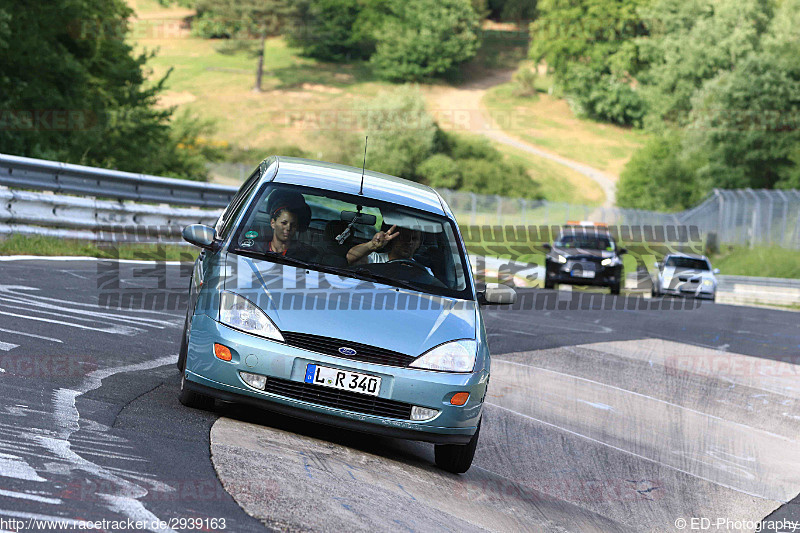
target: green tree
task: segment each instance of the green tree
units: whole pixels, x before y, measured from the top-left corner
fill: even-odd
[[[469,0],[416,0],[412,2],[396,2],[390,5],[391,13],[387,15],[376,34],[377,46],[371,60],[378,74],[387,80],[398,81],[416,81],[443,74],[459,64],[472,58],[476,54],[479,44],[478,36],[479,20]]]
[[[244,50],[257,59],[254,91],[261,91],[264,68],[264,49],[267,38],[278,35],[283,31],[294,9],[288,0],[197,0],[196,7],[198,14],[197,24],[203,27],[213,28],[213,32],[224,34],[220,36],[230,37],[231,41],[217,50],[223,53],[233,53]]]
[[[134,55],[126,39],[131,11],[123,0],[108,0],[101,2],[78,2],[71,0],[31,0],[15,7],[12,18],[7,10],[0,9],[0,152],[148,173],[197,178],[206,177],[205,169],[197,161],[204,156],[183,147],[196,144],[190,133],[180,142],[173,142],[175,132],[171,124],[171,110],[157,107],[157,100],[165,79],[146,86],[145,81],[147,54]]]
[[[565,92],[574,98],[580,110],[590,117],[622,124],[638,125],[645,111],[644,103],[640,95],[632,88],[635,75],[643,66],[639,56],[636,39],[647,34],[647,27],[638,10],[652,0],[540,0],[538,4],[539,17],[531,24],[532,39],[529,57],[537,62],[544,61],[553,72],[557,82]]]
[[[788,0],[783,3],[759,49],[738,61],[732,70],[724,71],[705,83],[693,98],[685,149],[703,154],[708,161],[698,172],[699,179],[710,187],[741,188],[771,188],[796,184],[798,150],[800,146],[800,64],[796,61],[800,53],[800,42],[797,38],[797,26],[800,22],[800,0]]]
[[[288,37],[291,44],[300,47],[305,55],[328,61],[340,61],[369,58],[375,47],[373,32],[370,22],[370,14],[365,12],[371,6],[366,6],[362,0],[297,0],[294,4],[294,10],[288,30]]]
[[[685,158],[682,151],[683,141],[682,133],[678,130],[671,130],[657,136],[651,140],[633,156],[621,174],[617,191],[617,205],[621,207],[663,211],[676,211],[688,208],[698,203],[707,192],[697,184],[695,173],[698,163]]]
[[[656,0],[653,4],[642,9],[642,16],[648,21],[649,37],[637,41],[642,60],[649,66],[638,75],[651,115],[649,124],[657,129],[662,121],[684,127],[689,119],[694,94],[706,81],[734,68],[738,62],[757,50],[761,38],[772,18],[773,2],[766,0],[686,0],[679,2],[668,0]]]

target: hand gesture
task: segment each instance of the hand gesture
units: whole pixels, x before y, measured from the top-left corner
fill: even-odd
[[[389,242],[395,238],[400,234],[395,225],[393,225],[387,232],[381,231],[375,234],[370,242],[370,247],[372,251],[375,251],[381,249]]]

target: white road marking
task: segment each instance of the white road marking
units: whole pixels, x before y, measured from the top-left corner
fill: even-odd
[[[18,335],[50,341],[50,342],[63,343],[63,341],[59,339],[43,336],[41,335],[24,332],[13,330],[1,328],[0,329],[1,332],[11,333],[17,335]]]
[[[602,403],[596,402],[592,402],[584,400],[578,399],[577,401],[588,405],[595,408],[604,410],[613,411],[615,411],[613,407]]]
[[[186,261],[164,261],[142,260],[119,259],[78,256],[43,256],[21,255],[16,255],[12,256],[4,256],[0,257],[0,262],[13,261],[25,261],[29,260],[44,261],[67,262],[85,261],[96,262],[114,262],[122,264],[141,264],[164,265],[190,265],[194,262]]]
[[[169,355],[158,359],[135,364],[96,370],[87,375],[77,390],[60,388],[56,390],[53,398],[55,418],[58,428],[57,437],[41,436],[36,439],[57,457],[68,463],[70,469],[83,470],[119,486],[124,496],[107,494],[99,495],[108,505],[109,510],[123,514],[135,521],[145,521],[149,523],[158,523],[158,517],[145,508],[140,499],[149,494],[147,489],[77,454],[72,448],[70,438],[74,432],[80,429],[80,414],[75,405],[76,399],[83,394],[100,387],[105,378],[121,373],[147,370],[173,364],[177,356]],[[164,531],[175,533],[171,528]]]
[[[24,493],[19,492],[0,489],[0,496],[4,496],[12,498],[29,500],[38,502],[51,504],[58,505],[62,503],[61,499],[54,498],[50,498]]]
[[[36,317],[32,316],[0,311],[0,315],[9,316],[31,320],[53,323],[86,330],[96,331],[104,333],[119,334],[129,336],[134,334],[137,332],[133,328],[122,326],[115,326],[107,328],[97,328],[74,323],[40,317]]]
[[[11,343],[8,343],[0,341],[0,350],[5,351],[9,351],[15,348],[19,347],[19,345]]]

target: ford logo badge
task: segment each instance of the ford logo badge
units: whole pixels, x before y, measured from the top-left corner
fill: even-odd
[[[353,356],[357,354],[357,351],[351,348],[345,347],[341,347],[337,350],[343,355],[348,356]]]

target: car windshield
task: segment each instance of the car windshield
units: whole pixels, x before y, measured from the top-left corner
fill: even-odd
[[[706,260],[694,258],[673,256],[668,258],[664,266],[683,269],[700,270],[712,270]]]
[[[576,248],[596,250],[601,250],[614,251],[614,242],[607,236],[592,234],[568,234],[566,235],[561,235],[555,244],[557,247],[566,248]]]
[[[454,223],[445,217],[369,198],[304,187],[273,183],[265,185],[251,203],[246,214],[233,236],[230,251],[244,256],[269,260],[439,295],[465,299],[473,298],[467,269],[469,265],[457,235]]]

